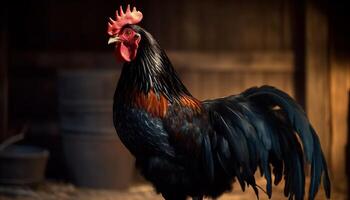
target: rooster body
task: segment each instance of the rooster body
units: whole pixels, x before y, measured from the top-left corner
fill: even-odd
[[[276,185],[284,178],[285,182],[285,196],[291,199],[300,200],[304,198],[305,188],[304,160],[311,164],[311,179],[309,195],[309,199],[314,199],[323,175],[323,183],[328,199],[330,195],[330,184],[327,167],[318,138],[301,107],[290,97],[286,93],[269,86],[251,88],[240,94],[214,100],[200,101],[193,97],[180,80],[167,56],[152,35],[139,26],[131,24],[126,24],[119,30],[117,34],[108,32],[122,42],[116,46],[116,53],[122,54],[118,57],[125,61],[114,97],[114,125],[121,140],[136,158],[136,166],[140,171],[167,200],[184,200],[189,196],[195,199],[201,199],[205,196],[216,198],[223,193],[232,189],[232,184],[236,179],[244,191],[248,185],[252,187],[258,197],[258,187],[255,182],[254,175],[257,170],[266,178],[266,193],[271,198],[273,180]],[[128,39],[119,39],[124,37]]]

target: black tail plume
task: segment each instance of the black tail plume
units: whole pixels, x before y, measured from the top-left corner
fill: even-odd
[[[287,94],[273,87],[267,86],[251,88],[242,93],[243,96],[261,107],[272,109],[277,106],[284,112],[287,117],[288,121],[298,135],[302,142],[306,159],[310,163],[311,161],[311,179],[309,193],[309,199],[313,200],[318,190],[319,186],[321,182],[321,178],[323,175],[323,184],[327,198],[330,198],[331,188],[330,181],[328,173],[327,165],[320,145],[319,139],[309,121],[305,113],[299,105]]]

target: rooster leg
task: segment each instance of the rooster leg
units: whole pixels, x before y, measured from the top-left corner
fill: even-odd
[[[203,200],[203,196],[195,196],[197,197],[192,197],[192,200]]]

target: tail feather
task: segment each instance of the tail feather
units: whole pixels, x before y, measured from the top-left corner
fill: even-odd
[[[325,190],[326,197],[329,199],[331,198],[331,185],[328,172],[328,168],[324,157],[324,155],[322,159],[324,168],[323,182],[323,186]]]
[[[301,107],[287,94],[275,88],[268,86],[264,86],[259,88],[252,88],[245,91],[242,95],[254,101],[261,101],[257,104],[265,104],[265,106],[278,106],[287,113],[288,118],[294,129],[297,133],[301,139],[305,152],[308,162],[311,162],[311,179],[309,193],[309,200],[314,199],[319,187],[321,180],[322,174],[324,174],[324,186],[326,193],[327,198],[330,198],[330,182],[329,180],[328,171],[322,150],[320,144],[319,139]]]
[[[310,128],[310,124],[303,109],[287,94],[273,87],[267,86],[263,86],[259,88],[257,87],[246,90],[242,95],[249,99],[259,104],[265,104],[265,106],[279,106],[284,110],[287,115],[290,122],[299,136],[302,140],[305,151],[306,157],[308,161],[311,161],[312,156],[313,152],[313,139],[312,134]]]
[[[321,183],[321,178],[323,173],[323,184],[327,198],[330,198],[330,181],[329,179],[327,166],[324,157],[323,153],[320,146],[319,140],[313,128],[311,126],[311,129],[313,133],[314,140],[318,142],[314,142],[314,148],[316,152],[312,160],[311,173],[311,178],[309,196],[309,200],[314,199],[315,196]]]
[[[286,181],[285,188],[284,193],[285,191],[285,196],[291,198],[295,197],[295,199],[299,200],[303,199],[305,192],[304,185],[305,187],[305,180],[302,150],[302,148],[299,142],[291,127],[281,119],[279,115],[267,115],[265,116],[268,120],[268,122],[273,123],[276,130],[275,132],[279,139],[279,143],[281,147],[282,152],[281,159],[284,164],[284,177]],[[275,166],[273,162],[271,163]],[[283,170],[282,168],[278,170]]]
[[[284,194],[290,199],[302,200],[305,194],[305,186],[304,155],[311,166],[311,178],[309,194],[309,199],[313,200],[317,192],[323,175],[323,186],[326,192],[326,196],[330,198],[330,184],[327,166],[323,155],[318,137],[309,122],[306,115],[302,109],[290,96],[283,92],[272,87],[266,86],[258,88],[252,88],[247,90],[240,95],[227,97],[220,99],[205,101],[203,105],[207,108],[211,117],[210,121],[220,141],[220,146],[224,144],[225,147],[213,149],[215,151],[220,164],[228,175],[232,169],[234,177],[235,175],[244,191],[246,183],[252,186],[258,198],[257,186],[255,182],[254,174],[258,167],[267,181],[266,188],[266,192],[270,199],[272,195],[272,188],[271,165],[272,165],[275,178],[274,183],[278,184],[284,175],[285,183]]]

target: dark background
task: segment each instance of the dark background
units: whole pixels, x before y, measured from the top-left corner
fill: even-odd
[[[202,1],[196,0],[162,1],[158,0],[126,1],[108,0],[104,1],[90,0],[57,1],[51,0],[30,0],[18,2],[2,1],[1,6],[1,36],[0,51],[1,86],[0,95],[1,99],[0,114],[1,127],[0,136],[3,139],[11,135],[5,129],[11,130],[29,122],[30,128],[26,141],[49,148],[53,153],[49,164],[48,177],[62,179],[66,178],[66,174],[61,156],[57,87],[57,73],[62,69],[91,69],[120,68],[111,55],[112,47],[107,45],[108,38],[106,31],[108,17],[113,17],[116,7],[130,3],[143,12],[144,16],[141,26],[153,34],[167,52],[191,91],[200,99],[212,98],[237,93],[248,87],[265,84],[275,85],[293,95],[306,109],[309,116],[319,133],[326,156],[332,170],[332,174],[338,189],[344,189],[347,133],[348,129],[347,118],[350,82],[350,7],[345,0],[320,1],[282,0],[236,0]]]

